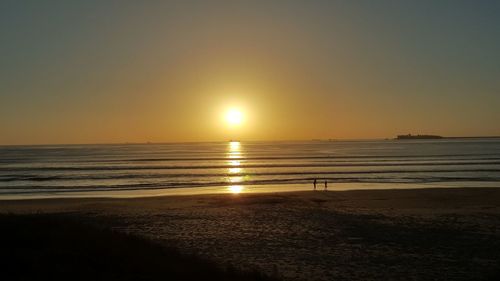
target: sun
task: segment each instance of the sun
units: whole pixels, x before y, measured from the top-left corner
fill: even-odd
[[[235,108],[231,108],[233,109],[229,109],[226,114],[226,121],[231,125],[240,125],[243,121],[243,113],[239,110]]]

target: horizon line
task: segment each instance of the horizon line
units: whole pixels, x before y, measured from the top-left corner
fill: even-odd
[[[235,140],[228,140],[224,141],[220,140],[209,140],[205,141],[162,141],[126,142],[106,142],[84,143],[50,143],[28,144],[0,144],[0,147],[11,146],[67,146],[90,145],[136,145],[159,144],[166,144],[211,143],[224,143],[233,141]],[[316,141],[319,142],[351,141],[359,141],[382,140],[397,140],[396,138],[378,137],[380,138],[322,138],[300,139],[267,140],[236,140],[239,142],[301,142],[305,141],[312,142]],[[440,140],[452,139],[487,139],[500,138],[500,135],[491,135],[489,136],[443,136]],[[440,139],[433,139],[433,141],[439,140]],[[400,141],[409,141],[407,140],[398,140]]]

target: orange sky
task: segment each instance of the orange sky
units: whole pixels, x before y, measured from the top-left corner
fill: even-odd
[[[500,135],[499,32],[498,5],[479,2],[472,5],[466,2],[434,3],[352,2],[296,1],[270,3],[266,1],[247,3],[235,1],[147,3],[125,2],[120,5],[102,1],[84,3],[18,4],[2,4],[0,34],[4,38],[0,50],[5,58],[0,66],[0,144],[98,143],[245,140],[297,140],[319,138],[385,138],[408,133],[438,134],[450,136]],[[244,122],[239,126],[228,126],[223,114],[231,107],[239,107],[244,113]]]

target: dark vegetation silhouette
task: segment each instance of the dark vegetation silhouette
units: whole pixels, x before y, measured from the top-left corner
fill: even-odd
[[[104,280],[108,281],[119,280],[237,280],[248,281],[252,280],[271,281],[277,279],[262,275],[258,272],[242,272],[230,266],[220,266],[198,257],[180,253],[177,249],[159,244],[147,239],[85,224],[67,215],[49,215],[45,214],[29,215],[20,215],[0,214],[0,280]]]

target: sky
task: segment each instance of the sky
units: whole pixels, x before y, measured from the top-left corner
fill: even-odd
[[[218,1],[71,1],[0,1],[0,144],[61,144],[84,143],[161,142],[247,140],[283,140],[391,138],[398,134],[437,134],[447,136],[471,136],[500,135],[500,1]],[[230,109],[239,111],[243,117],[240,124],[229,124],[223,115]]]

